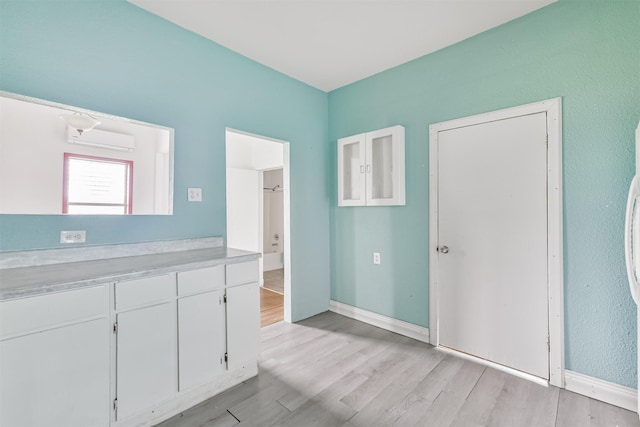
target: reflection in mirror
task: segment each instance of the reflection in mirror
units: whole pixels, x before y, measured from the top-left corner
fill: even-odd
[[[165,127],[0,91],[0,214],[83,214],[116,215],[127,214],[162,215],[173,214],[173,129]]]

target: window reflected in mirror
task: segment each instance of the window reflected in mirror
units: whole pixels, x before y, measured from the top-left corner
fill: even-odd
[[[105,158],[65,153],[64,160],[63,213],[76,214],[102,214],[107,215],[132,213],[132,181],[133,161]]]

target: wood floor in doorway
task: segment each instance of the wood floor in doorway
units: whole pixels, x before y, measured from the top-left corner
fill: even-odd
[[[261,287],[260,289],[261,323],[261,328],[283,320],[284,316],[284,296],[271,290]]]
[[[429,345],[332,313],[328,312],[295,324],[281,322],[262,328],[259,375],[161,424],[162,427],[284,426],[293,427],[370,427],[378,426],[463,427],[499,426],[510,427],[639,427],[638,414],[554,387],[544,387],[472,362],[439,352]]]

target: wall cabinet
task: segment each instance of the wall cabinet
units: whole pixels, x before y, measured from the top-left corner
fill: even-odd
[[[68,427],[109,426],[109,327],[107,286],[89,288],[9,301],[0,302],[0,426],[63,426]]]
[[[405,137],[404,126],[394,126],[389,128],[338,139],[338,206],[382,206],[405,205],[405,165],[404,142]]]

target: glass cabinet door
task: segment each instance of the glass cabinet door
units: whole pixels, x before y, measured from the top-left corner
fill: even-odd
[[[366,204],[365,177],[365,134],[350,136],[352,137],[343,138],[338,141],[338,206],[362,206]]]
[[[405,205],[404,136],[404,129],[401,125],[367,133],[366,138],[366,175],[367,205]]]

